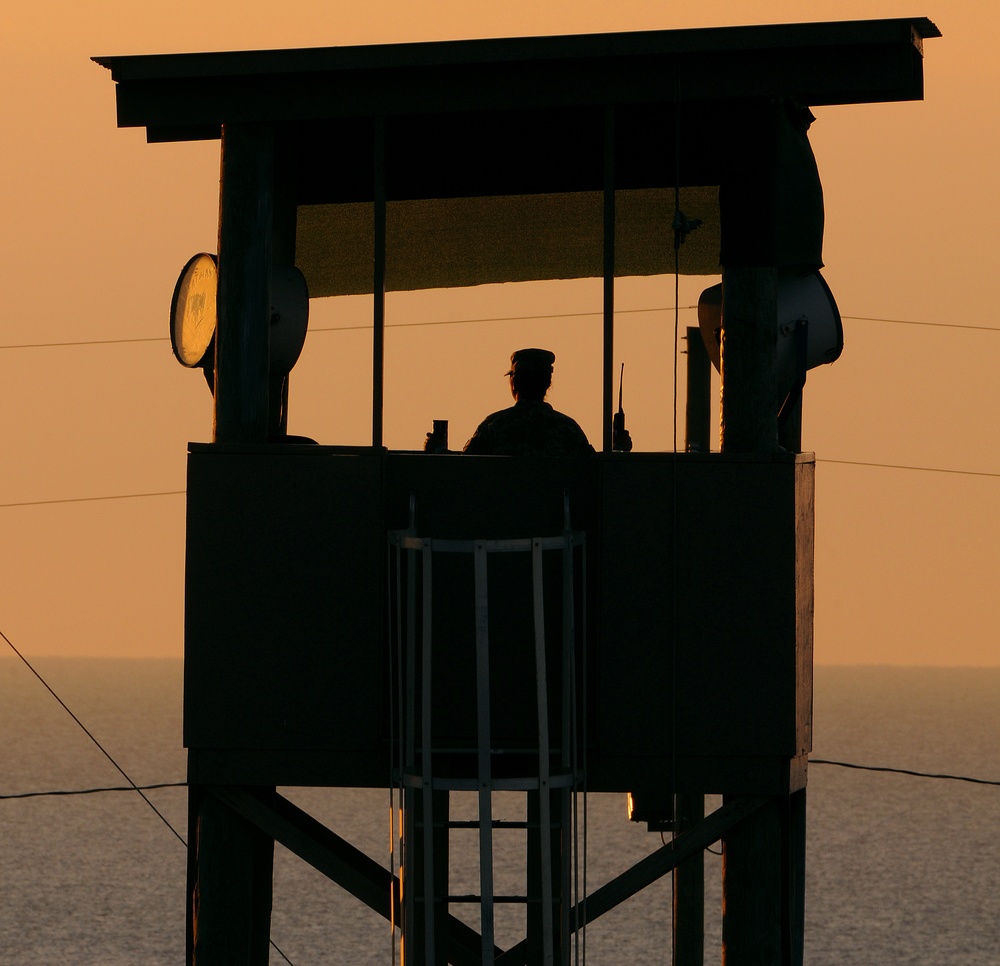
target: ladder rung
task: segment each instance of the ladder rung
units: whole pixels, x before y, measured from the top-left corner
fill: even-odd
[[[525,821],[515,821],[493,820],[491,824],[492,828],[497,829],[528,829],[530,824]],[[445,827],[453,829],[476,829],[480,828],[481,823],[475,820],[442,822],[439,827]]]
[[[542,897],[530,897],[519,895],[501,895],[493,897],[493,903],[512,904],[522,904],[529,905],[543,903]],[[481,896],[477,894],[467,894],[463,895],[451,895],[431,900],[435,903],[455,903],[480,904],[482,900]],[[418,905],[422,904],[426,901],[424,896],[415,896],[412,901]]]
[[[541,827],[540,822],[493,820],[491,824],[491,828],[506,830],[535,830]],[[457,821],[440,821],[431,823],[434,828],[443,828],[464,830],[475,830],[481,828],[481,824],[478,820]],[[557,821],[550,821],[549,828],[554,830],[561,827]],[[416,829],[422,829],[426,826],[423,821],[418,821],[413,824]]]
[[[536,758],[540,755],[538,747],[522,746],[510,747],[502,746],[489,748],[490,754],[498,757],[507,756],[522,756]],[[471,756],[479,754],[476,747],[461,746],[433,745],[430,749],[431,754],[436,755],[441,754],[445,755],[458,756],[466,755]],[[551,757],[556,757],[562,754],[562,744],[555,743],[549,745]],[[416,753],[418,759],[420,755],[419,749]]]
[[[520,895],[494,895],[492,899],[494,904],[526,904],[531,902],[539,901]],[[482,902],[481,896],[474,894],[468,894],[464,895],[450,895],[446,897],[446,901],[450,903],[463,903],[478,904]]]
[[[542,780],[537,776],[503,777],[494,776],[486,782],[481,782],[477,777],[465,777],[433,778],[427,782],[434,790],[451,791],[480,791],[486,785],[490,791],[500,792],[509,791],[515,792],[534,791],[539,789]],[[562,789],[570,790],[583,782],[583,776],[561,771],[552,771],[547,781],[549,790],[554,791]],[[402,785],[406,788],[418,789],[424,787],[425,779],[421,774],[407,772],[403,777]]]

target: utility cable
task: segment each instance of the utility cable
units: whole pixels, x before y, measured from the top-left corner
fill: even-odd
[[[942,773],[934,773],[884,766],[875,766],[811,757],[808,763],[819,765],[829,765],[858,770],[906,775],[924,778],[953,781],[994,786],[1000,786],[1000,781]],[[0,801],[48,797],[67,797],[112,792],[125,792],[130,791],[188,787],[188,782],[164,782],[139,786],[107,786],[84,789],[36,791],[22,793],[0,794]]]
[[[180,782],[167,782],[136,786],[106,786],[83,789],[38,791],[8,794],[0,794],[0,800],[9,800],[48,797],[88,795],[109,792],[122,792],[143,791],[168,788],[183,788],[188,786],[188,782],[182,781]]]
[[[816,462],[830,463],[835,464],[920,471],[992,478],[1000,478],[1000,473],[946,468],[942,467],[933,467],[846,460],[823,458],[817,458]]]
[[[1000,786],[1000,781],[983,779],[949,774],[932,773],[906,769],[881,766],[872,766],[818,758],[809,758],[810,764],[821,764],[832,765],[850,769],[899,774],[925,778],[956,781],[995,786]]]
[[[495,322],[530,321],[603,316],[603,312],[590,311],[586,312],[558,313],[537,315],[455,319],[400,323],[387,323],[386,328],[468,324]],[[152,337],[70,341],[62,342],[0,345],[0,350],[11,349],[24,349],[162,342],[170,341],[168,336]],[[843,320],[862,321],[991,332],[1000,332],[1000,326],[973,325],[888,318],[842,315]],[[617,309],[615,315],[686,311],[697,309],[696,305],[677,305],[632,309]],[[308,330],[315,333],[364,330],[373,328],[371,324],[345,326],[313,327]]]
[[[0,504],[0,508],[7,508],[85,502],[167,496],[184,494],[187,490],[178,490],[143,493],[136,493],[112,495],[32,501],[17,502]]]
[[[815,462],[845,465],[939,473],[989,478],[1000,478],[1000,473],[994,472],[965,470],[942,467],[935,467],[846,460],[817,457]],[[73,503],[181,495],[185,494],[187,490],[176,490],[142,493],[138,493],[33,501],[25,501],[0,504],[0,509],[9,508]]]
[[[603,311],[586,311],[580,312],[541,314],[519,316],[434,320],[414,322],[387,323],[385,328],[412,327],[524,321],[538,321],[574,318],[603,317]],[[668,312],[676,310],[674,306],[628,309],[615,309],[615,315]],[[372,324],[310,328],[309,332],[334,332],[372,329]],[[677,306],[681,310],[695,310],[697,305]]]
[[[145,794],[143,788],[136,784],[99,741],[56,693],[40,674],[16,647],[5,633],[0,629],[0,635],[17,656],[46,689],[129,784],[129,789],[134,790],[187,850],[187,842]],[[291,966],[291,961],[273,940],[268,940],[272,948]],[[17,796],[0,796],[0,798],[29,797],[24,795]],[[83,793],[91,793],[98,790],[87,790]],[[150,787],[168,787],[164,784]],[[72,794],[64,792],[60,794]]]
[[[934,322],[900,319],[855,316],[841,315],[842,319],[854,321],[866,321],[910,325],[981,331],[1000,332],[1000,327],[994,326],[984,326],[955,323]]]
[[[966,470],[941,467],[933,467],[902,464],[894,464],[836,459],[817,457],[815,462],[845,465],[940,473],[988,478],[1000,478],[1000,473],[994,472]],[[0,504],[0,509],[9,508],[60,504],[181,495],[185,494],[187,490],[176,490],[142,493],[138,493],[33,501],[25,501]]]
[[[101,340],[88,340],[42,343],[24,344],[14,344],[0,345],[0,349],[28,349],[58,347],[68,347],[138,343],[162,342],[169,341],[169,336],[155,337],[125,338]]]
[[[16,647],[5,633],[0,629],[0,635],[17,656],[46,689],[129,784],[132,789],[136,791],[163,823],[186,848],[187,844],[185,840],[112,756],[76,715],[56,693],[40,674]]]
[[[387,323],[385,328],[470,324],[493,322],[533,321],[604,316],[603,312],[576,312],[518,316],[437,320],[415,322]],[[138,343],[165,342],[170,341],[168,336],[154,337],[72,341],[62,342],[0,345],[0,350],[9,349],[26,349],[56,347],[70,347]],[[371,330],[372,323],[356,325],[320,327],[309,327],[308,332],[329,332]],[[674,306],[628,309],[617,309],[615,315],[650,313],[674,311]],[[681,310],[696,310],[697,305],[679,306]]]

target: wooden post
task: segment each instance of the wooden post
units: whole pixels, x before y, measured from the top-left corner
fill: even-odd
[[[219,442],[263,443],[267,440],[268,428],[270,305],[270,272],[272,261],[273,133],[269,126],[253,124],[228,124],[223,127],[219,236],[218,328],[216,333],[214,441]]]
[[[699,851],[696,855],[679,864],[672,872],[673,889],[672,944],[672,966],[704,966],[704,855]],[[704,818],[704,795],[687,793],[675,795],[675,831],[681,833],[698,825]]]
[[[737,266],[723,268],[722,400],[722,452],[770,454],[778,450],[777,419],[778,400],[776,356],[777,330],[777,271],[775,267]],[[723,966],[782,966],[782,918],[787,905],[782,899],[787,881],[782,863],[782,809],[776,797],[728,832],[723,839]]]
[[[273,131],[265,125],[229,124],[223,128],[219,226],[219,279],[214,386],[214,441],[257,443],[267,441],[269,417],[270,274],[272,262],[273,183]],[[189,918],[187,959],[198,966],[235,963],[264,966],[268,961],[274,841],[237,816],[207,790],[195,787],[189,791]]]
[[[186,882],[186,943],[185,962],[186,966],[193,966],[194,960],[195,939],[198,893],[198,842],[201,789],[199,785],[189,785],[187,793],[188,803]]]
[[[672,966],[704,966],[704,856],[700,853],[677,866],[672,874]],[[687,452],[710,452],[711,364],[699,328],[688,326],[686,331],[687,347],[687,387],[685,448]],[[681,833],[695,826],[704,819],[704,794],[678,793],[674,800],[675,833]]]
[[[783,932],[787,945],[783,961],[791,966],[803,966],[804,958],[805,865],[806,839],[806,815],[807,791],[803,788],[788,796],[782,831],[783,862],[785,871],[784,905],[783,914],[789,925]]]
[[[381,117],[374,119],[373,140],[374,168],[373,175],[374,262],[373,267],[373,383],[372,446],[379,449],[383,444],[384,398],[385,288],[387,229],[385,170],[385,120]]]
[[[701,335],[700,328],[691,325],[686,329],[687,352],[686,452],[709,452],[711,448],[711,363]]]
[[[723,966],[782,966],[783,941],[782,936],[783,889],[781,832],[782,818],[779,798],[773,798],[723,835]]]
[[[269,952],[273,851],[273,841],[229,808],[208,790],[197,790],[197,825],[190,837],[196,852],[197,879],[194,887],[189,946],[194,966],[267,966]]]
[[[778,396],[776,354],[777,340],[777,270],[773,267],[737,267],[723,268],[723,322],[721,356],[722,400],[722,451],[737,453],[772,453],[778,450],[777,423]]]
[[[287,154],[280,151],[279,146],[275,145],[272,227],[272,265],[286,268],[295,265],[297,214],[297,208]],[[269,379],[269,437],[281,437],[287,434],[289,384],[290,373]]]
[[[270,959],[270,930],[273,899],[274,841],[267,833],[253,827],[250,831],[252,862],[251,911],[251,963],[260,966],[268,966]]]
[[[603,428],[602,451],[608,453],[612,451],[613,441],[613,398],[614,335],[615,277],[616,254],[615,249],[616,229],[615,162],[615,109],[610,105],[605,108],[604,127],[604,153],[603,157],[604,173],[603,200],[603,325],[602,424]]]

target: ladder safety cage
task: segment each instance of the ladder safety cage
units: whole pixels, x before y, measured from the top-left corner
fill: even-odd
[[[570,911],[579,901],[578,824],[577,792],[585,790],[585,737],[577,730],[584,723],[584,638],[585,534],[567,526],[558,536],[491,539],[438,538],[417,535],[411,501],[411,526],[389,532],[392,676],[390,691],[393,786],[402,803],[402,939],[407,961],[432,965],[448,962],[448,908],[454,902],[480,903],[482,964],[491,965],[503,951],[495,945],[494,906],[499,903],[525,904],[530,962],[569,964],[571,926]],[[494,889],[493,830],[514,828],[528,830],[528,865],[524,895],[496,895]],[[479,895],[451,895],[448,886],[448,833],[455,828],[479,829]],[[527,797],[526,823],[494,820],[494,792],[523,792]],[[448,821],[448,794],[453,791],[477,792],[478,818],[476,822]]]

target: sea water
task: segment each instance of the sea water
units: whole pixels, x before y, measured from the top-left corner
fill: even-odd
[[[812,764],[809,771],[806,936],[806,962],[812,966],[875,964],[997,966],[1000,958],[1000,787]],[[179,840],[134,791],[0,800],[0,964],[180,964],[184,962],[185,849]],[[814,758],[1000,780],[1000,670],[861,667],[816,668]],[[183,781],[179,661],[38,660],[39,672],[137,784]],[[0,795],[127,784],[115,768],[23,664],[13,658],[0,661]],[[393,961],[389,924],[280,847],[276,848],[272,938],[294,964],[383,964]],[[671,898],[669,876],[587,927],[586,956],[590,966],[669,963]],[[390,799],[387,791],[284,789],[285,794],[383,864],[390,862]],[[660,845],[660,836],[627,821],[624,795],[592,795],[588,797],[587,887],[593,889]],[[719,963],[721,941],[721,858],[706,851],[706,963]],[[146,793],[165,820],[186,837],[186,792],[180,787]],[[476,873],[475,834],[455,839],[451,875],[473,892]],[[505,853],[498,834],[497,889],[517,889],[504,881],[524,842]],[[508,915],[497,926],[501,945],[517,940],[519,923]],[[271,963],[286,962],[272,949]]]

